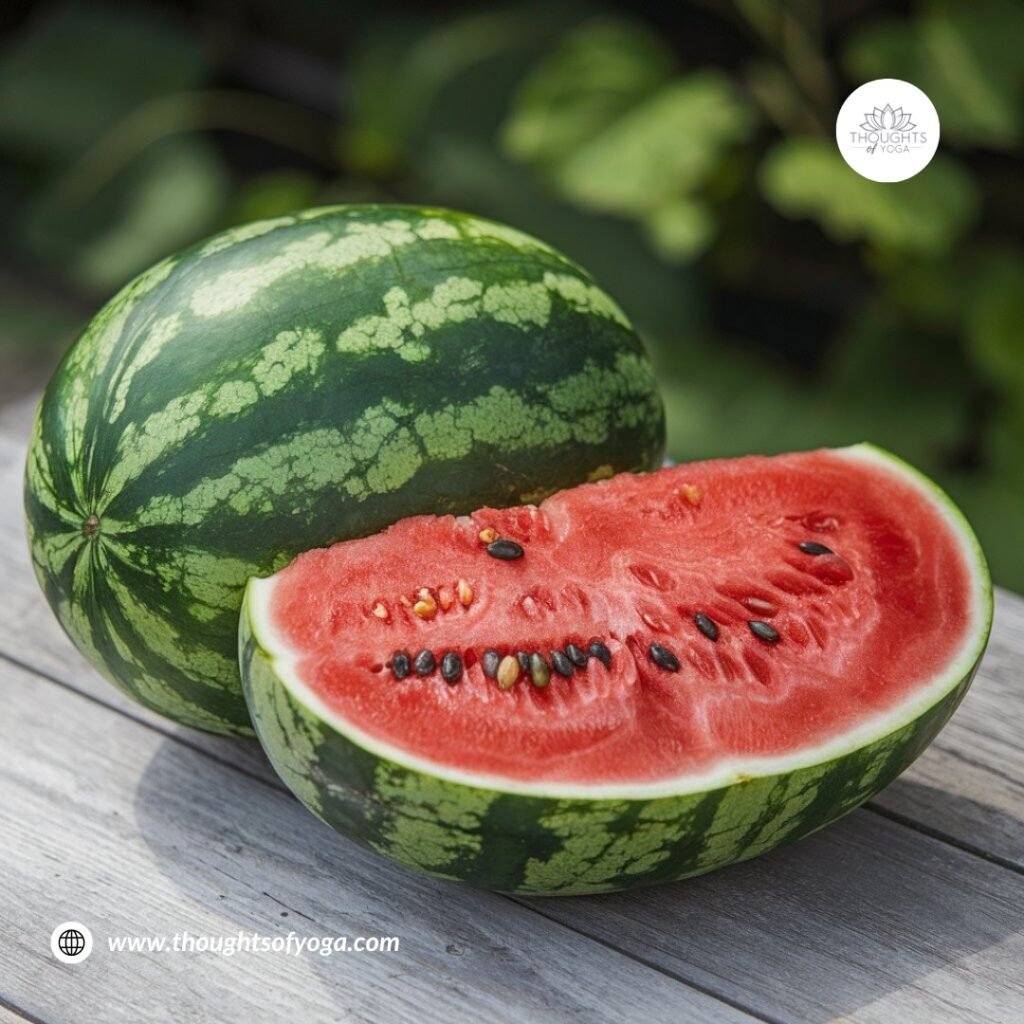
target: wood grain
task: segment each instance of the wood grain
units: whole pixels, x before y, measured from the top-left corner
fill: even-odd
[[[0,413],[0,575],[4,590],[3,614],[0,618],[0,655],[69,687],[169,735],[178,735],[184,743],[207,751],[265,779],[277,779],[257,745],[251,741],[225,739],[180,726],[142,708],[97,674],[79,655],[48,608],[31,569],[25,532],[21,498],[26,444],[34,402],[28,402]]]
[[[947,1021],[963,1024],[1007,1024],[1024,1019],[1024,885],[1019,875],[874,814],[859,811],[808,840],[754,861],[659,890],[588,898],[530,901],[540,913],[647,958],[686,979],[777,1020],[819,1024],[835,1020],[859,1024],[881,1024]]]
[[[458,888],[406,872],[337,837],[285,794],[104,707],[7,664],[1,667],[6,713],[0,721],[0,820],[5,847],[0,886],[3,940],[0,944],[0,997],[47,1022],[116,1021],[179,1022],[216,1020],[244,1024],[264,1020],[403,1022],[444,1021],[642,1020],[750,1024],[752,1018],[634,959],[494,894]],[[108,935],[236,935],[240,930],[268,935],[399,936],[398,953],[287,956],[268,952],[239,953],[232,957],[179,953],[112,953],[105,945]],[[80,920],[94,931],[95,951],[82,965],[60,965],[49,953],[49,932],[62,920]]]
[[[1024,870],[1024,688],[1019,667],[1024,651],[1024,600],[998,589],[995,627],[979,676],[951,723],[924,755],[899,779],[870,805],[922,830]],[[91,697],[263,778],[272,779],[274,774],[253,743],[226,740],[177,726],[139,707],[121,694],[85,664],[48,611],[29,566],[20,501],[25,446],[35,402],[28,400],[0,415],[0,494],[7,498],[0,503],[0,571],[7,586],[7,613],[0,621],[0,652]]]
[[[0,1024],[27,1024],[28,1018],[21,1015],[13,1008],[0,1003]]]
[[[157,1007],[174,1007],[165,1019],[201,1021],[212,999],[222,1020],[262,1020],[301,1005],[304,1020],[646,1019],[886,1022],[1012,1023],[1024,1019],[1024,697],[1019,667],[1024,657],[1024,600],[999,591],[993,639],[978,678],[950,725],[912,768],[865,809],[791,849],[699,879],[652,891],[568,900],[517,900],[459,889],[409,874],[333,835],[289,798],[254,744],[211,737],[173,725],[131,703],[84,664],[48,611],[29,568],[19,508],[28,406],[0,413],[0,570],[5,582],[5,612],[0,625],[0,672],[7,701],[0,723],[0,774],[6,798],[0,809],[8,870],[0,876],[1,907],[0,996],[39,1020],[163,1020]],[[402,954],[291,958],[259,953],[225,959],[96,955],[79,969],[56,965],[39,936],[59,919],[90,915],[109,932],[272,932],[287,923],[301,934],[399,934]]]
[[[993,634],[978,676],[949,726],[909,771],[875,799],[876,805],[935,835],[946,838],[1024,872],[1024,654],[1024,599],[997,589]]]

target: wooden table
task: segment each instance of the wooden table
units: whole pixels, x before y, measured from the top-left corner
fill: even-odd
[[[89,669],[64,637],[36,588],[27,560],[20,510],[21,475],[30,408],[25,404],[0,414],[0,562],[4,599],[0,628],[0,785],[0,1022],[183,1022],[472,1021],[877,1022],[1024,1023],[1024,599],[998,593],[995,630],[980,675],[954,720],[919,762],[877,799],[807,841],[743,865],[665,888],[590,898],[522,899],[465,889],[411,874],[337,836],[310,816],[283,788],[253,743],[223,740],[172,725],[127,701]],[[239,931],[267,936],[398,936],[398,952],[283,955],[269,951],[223,956],[193,952],[113,953],[106,944],[109,936],[235,936]],[[49,953],[50,932],[67,919],[90,927],[97,947],[86,962],[62,965]]]

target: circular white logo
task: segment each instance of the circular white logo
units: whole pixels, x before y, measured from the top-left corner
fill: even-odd
[[[939,140],[939,121],[936,109],[924,92],[910,83],[896,79],[879,79],[867,83],[854,90],[842,105],[836,121],[836,139],[841,154],[850,167],[864,177],[877,182],[897,182],[913,177],[927,165],[935,154]]]
[[[93,938],[90,930],[80,922],[70,921],[60,924],[53,930],[50,941],[51,951],[56,959],[64,963],[79,963],[87,959],[92,952],[93,944]]]

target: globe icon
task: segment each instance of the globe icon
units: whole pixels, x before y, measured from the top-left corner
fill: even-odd
[[[67,929],[60,934],[57,944],[60,951],[67,956],[78,956],[84,951],[85,945],[85,938],[83,934],[76,929]]]

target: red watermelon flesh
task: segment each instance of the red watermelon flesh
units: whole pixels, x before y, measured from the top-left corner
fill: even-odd
[[[626,474],[558,493],[538,506],[482,510],[465,517],[411,517],[374,536],[306,553],[251,592],[265,643],[316,704],[345,731],[440,768],[523,783],[587,784],[655,783],[851,741],[860,729],[875,733],[886,717],[905,718],[934,699],[930,687],[945,686],[958,661],[974,659],[986,599],[976,542],[954,507],[925,478],[868,445],[847,449],[693,463],[645,475]],[[567,678],[552,670],[546,686],[535,685],[528,670],[507,690],[484,673],[484,651],[540,653],[546,665],[571,642],[584,650],[596,638],[610,651],[610,669],[594,656]],[[437,669],[396,679],[396,651],[413,659],[423,650],[433,653]],[[522,547],[522,557],[506,560],[488,554],[489,531]],[[443,680],[439,665],[449,651],[458,655],[460,674],[452,683]]]

